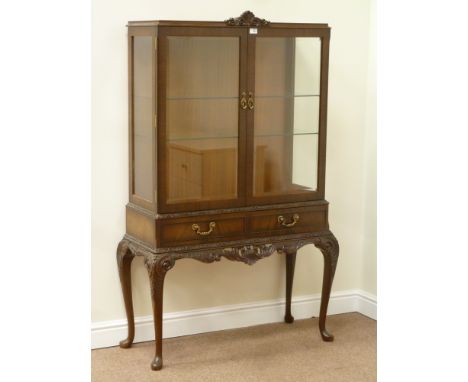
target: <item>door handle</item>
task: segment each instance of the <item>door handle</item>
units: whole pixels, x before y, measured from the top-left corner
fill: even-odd
[[[248,106],[247,104],[246,93],[244,92],[241,93],[240,102],[240,106],[242,110],[246,110]]]
[[[251,110],[255,109],[254,108],[254,104],[253,93],[251,92],[249,92],[249,95],[247,103],[248,103],[248,108]]]

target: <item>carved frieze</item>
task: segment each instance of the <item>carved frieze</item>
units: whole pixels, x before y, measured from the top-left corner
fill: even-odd
[[[332,269],[336,269],[339,253],[339,246],[337,240],[330,231],[319,235],[310,235],[294,238],[286,236],[267,238],[268,242],[250,244],[248,241],[240,241],[227,247],[220,246],[215,248],[211,247],[206,248],[193,246],[174,248],[172,252],[156,253],[131,240],[123,240],[120,245],[119,252],[124,253],[128,251],[133,256],[144,256],[146,265],[149,272],[155,271],[159,274],[164,274],[174,266],[176,260],[186,258],[191,258],[206,263],[211,263],[219,260],[223,257],[232,261],[238,261],[251,265],[262,259],[272,255],[275,251],[286,254],[296,253],[298,249],[307,244],[314,244],[330,262]]]

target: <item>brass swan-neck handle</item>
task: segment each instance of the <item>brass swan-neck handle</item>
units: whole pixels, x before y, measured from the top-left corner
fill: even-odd
[[[246,92],[242,92],[240,98],[240,106],[242,110],[246,110],[248,106],[247,103],[247,96]]]
[[[292,217],[292,222],[288,223],[285,222],[285,219],[283,215],[278,216],[278,221],[282,226],[287,227],[293,227],[299,220],[299,214],[294,214]]]
[[[207,231],[202,231],[201,232],[200,227],[198,224],[194,224],[192,225],[192,229],[197,235],[206,236],[212,233],[215,227],[216,227],[216,223],[213,221],[209,223],[209,230]]]
[[[248,108],[251,110],[255,109],[254,108],[254,97],[252,92],[249,92],[248,95],[248,102],[247,100]]]

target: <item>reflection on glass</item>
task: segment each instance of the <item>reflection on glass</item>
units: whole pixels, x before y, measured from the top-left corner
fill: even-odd
[[[295,89],[294,94],[297,95],[320,95],[320,74],[321,52],[321,42],[319,38],[312,38],[300,37],[294,39],[295,46],[294,55],[294,59],[295,63],[294,68],[294,75],[295,79],[294,84]]]
[[[151,168],[152,162],[152,144],[151,140],[152,130],[152,36],[133,36],[133,71],[134,75],[133,80],[133,159],[134,163],[133,178],[133,192],[138,196],[148,201],[152,201],[152,172]]]
[[[293,129],[294,133],[318,133],[319,129],[319,109],[320,101],[319,97],[294,97],[294,116]]]
[[[237,120],[238,110],[238,102],[237,98],[233,100],[229,99],[215,99],[193,99],[171,100],[167,101],[167,109],[166,123],[168,127],[167,133],[168,139],[195,139],[215,137],[238,137],[238,124]]]
[[[175,37],[168,37],[166,105],[166,119],[167,185],[168,203],[192,202],[221,199],[231,199],[237,197],[238,127],[239,61],[239,39],[235,37]]]
[[[168,38],[167,84],[166,95],[168,99],[207,97],[217,98],[228,97],[238,98],[239,68],[239,41],[237,37],[202,37],[174,36]]]
[[[293,140],[293,160],[292,167],[293,171],[292,178],[292,183],[306,188],[310,190],[316,190],[317,186],[317,172],[318,150],[318,134],[306,134],[304,135],[294,135]]]
[[[254,152],[254,196],[278,195],[313,191],[317,189],[318,143],[320,92],[320,55],[321,43],[319,38],[298,38],[258,37],[256,41],[255,72]]]

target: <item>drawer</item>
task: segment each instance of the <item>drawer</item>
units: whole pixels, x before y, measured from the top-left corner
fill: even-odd
[[[250,231],[253,233],[260,233],[281,231],[285,233],[297,233],[328,230],[327,217],[327,208],[312,208],[299,208],[280,210],[274,212],[270,211],[264,211],[255,213],[250,219]]]
[[[227,237],[240,236],[245,233],[245,218],[241,216],[239,217],[231,217],[227,218],[219,217],[210,217],[184,218],[179,221],[160,222],[160,236],[162,245],[169,245],[169,246],[207,242],[218,239]]]

